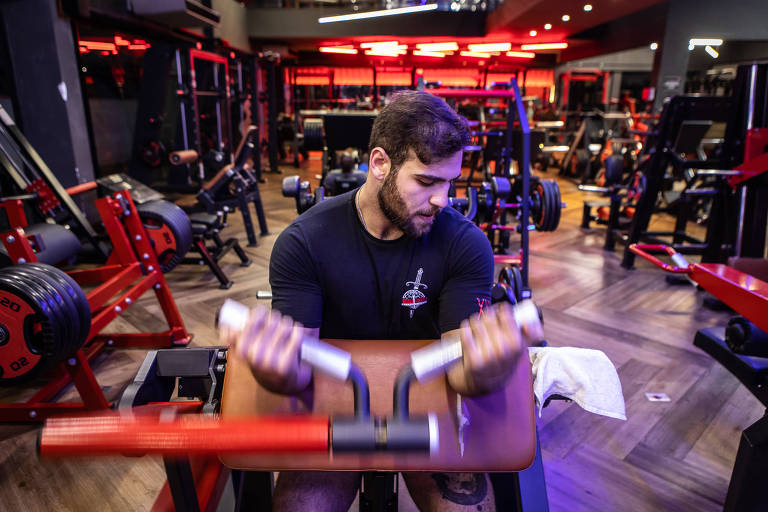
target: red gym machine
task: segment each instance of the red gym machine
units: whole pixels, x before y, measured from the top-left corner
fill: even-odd
[[[0,298],[0,312],[0,385],[26,379],[41,372],[46,384],[25,402],[0,404],[0,422],[38,422],[55,415],[107,409],[110,405],[91,370],[90,361],[105,349],[171,347],[186,346],[190,339],[163,274],[179,262],[186,248],[173,222],[158,222],[141,215],[127,190],[118,191],[94,201],[111,246],[92,227],[71,197],[97,189],[95,181],[64,189],[43,160],[0,106],[0,166],[23,195],[7,197],[1,202],[11,229],[1,235],[8,267],[1,269]],[[152,333],[103,333],[104,328],[150,289],[154,291],[169,327],[166,331]],[[97,267],[71,271],[68,275],[51,266],[32,262],[56,263],[70,259],[80,247],[78,236],[89,241],[97,253],[109,254],[105,263]],[[73,382],[83,401],[56,403],[57,397]],[[28,225],[25,201],[32,201],[47,222]],[[47,346],[37,347],[31,340],[47,328]],[[80,286],[90,288],[86,296]],[[166,202],[167,210],[177,208]]]
[[[96,286],[86,294],[92,317],[90,331],[83,346],[59,368],[44,387],[24,403],[0,404],[0,422],[42,421],[54,414],[69,414],[86,410],[105,409],[110,406],[95,378],[89,362],[105,349],[126,348],[148,348],[186,346],[192,337],[186,330],[162,271],[157,256],[175,243],[167,226],[161,226],[157,229],[145,229],[129,193],[124,191],[105,198],[97,199],[95,203],[113,247],[107,262],[98,268],[70,271],[69,275],[81,286]],[[102,333],[104,328],[150,289],[154,291],[169,326],[168,330],[155,333]],[[22,205],[18,201],[13,204],[3,203],[9,218],[16,218],[15,228],[1,235],[3,244],[12,260],[18,263],[37,262],[35,249],[40,247],[41,241],[34,236],[25,234],[26,224]],[[55,398],[69,383],[74,383],[82,399],[82,403],[55,403]],[[9,364],[5,371],[5,377],[14,377],[26,370],[22,367],[15,373]],[[94,182],[71,191],[80,192],[96,188]],[[0,318],[15,313],[9,310],[0,312]],[[24,333],[20,332],[14,335],[24,338]]]

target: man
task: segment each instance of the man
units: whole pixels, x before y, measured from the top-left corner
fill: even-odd
[[[523,349],[522,336],[508,306],[490,308],[490,293],[493,277],[493,254],[486,236],[473,224],[447,205],[450,183],[461,175],[462,149],[470,140],[466,121],[435,95],[411,91],[398,94],[376,119],[370,138],[368,179],[360,189],[320,202],[297,219],[276,240],[270,263],[270,282],[273,294],[272,313],[261,307],[253,311],[249,325],[236,342],[236,351],[251,363],[256,379],[269,390],[288,394],[298,393],[311,384],[311,371],[298,361],[299,343],[304,336],[353,339],[431,339],[460,333],[464,354],[463,364],[457,364],[447,372],[450,386],[465,396],[489,392],[503,385]],[[347,511],[361,480],[359,473],[282,472],[278,480],[274,496],[275,510]],[[489,478],[484,474],[436,473],[408,473],[403,474],[412,497],[421,510],[462,511],[495,510]]]

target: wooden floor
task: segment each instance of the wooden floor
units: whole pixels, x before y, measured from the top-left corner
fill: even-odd
[[[602,227],[585,232],[579,228],[583,195],[568,181],[559,182],[567,205],[558,231],[532,235],[532,287],[535,301],[543,307],[547,339],[551,345],[602,349],[616,365],[622,383],[628,418],[626,422],[589,414],[573,404],[555,402],[543,411],[539,426],[551,511],[712,511],[721,510],[741,431],[763,414],[762,406],[727,372],[691,344],[695,332],[702,327],[725,324],[729,315],[700,308],[702,293],[689,286],[669,286],[660,272],[641,262],[635,271],[621,269],[619,253],[604,253]],[[146,457],[55,461],[38,461],[35,450],[37,428],[32,426],[0,426],[0,510],[115,511],[149,510],[165,478],[160,460]],[[167,276],[186,325],[195,335],[193,345],[214,345],[217,341],[213,327],[214,309],[228,296],[255,305],[257,290],[268,289],[267,268],[270,251],[278,233],[295,217],[294,202],[280,195],[280,176],[268,175],[262,190],[271,235],[261,238],[259,247],[245,248],[255,262],[249,268],[240,268],[234,255],[227,257],[224,269],[237,283],[228,291],[219,290],[214,276],[203,267],[181,266]],[[100,384],[110,398],[116,396],[137,371],[144,351],[119,351],[101,356],[94,364]],[[160,330],[165,326],[154,298],[144,298],[127,310],[111,327],[111,331]],[[33,390],[11,388],[0,390],[0,400],[7,402],[30,396]],[[672,402],[648,402],[645,392],[664,392]],[[227,234],[245,237],[237,213]],[[307,177],[315,174],[318,161],[300,171]],[[64,399],[76,399],[72,391]],[[285,167],[286,175],[296,171]]]

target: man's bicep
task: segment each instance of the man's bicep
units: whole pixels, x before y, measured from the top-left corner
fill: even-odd
[[[478,228],[471,228],[456,245],[452,251],[449,264],[447,280],[440,294],[440,311],[439,320],[440,330],[444,333],[458,328],[461,321],[479,312],[484,308],[490,306],[490,294],[494,269],[492,249],[485,235]]]
[[[270,259],[269,278],[272,295],[272,308],[302,324],[308,329],[319,329],[322,317],[322,289],[309,254],[309,249],[299,229],[294,226],[283,231],[276,242]]]

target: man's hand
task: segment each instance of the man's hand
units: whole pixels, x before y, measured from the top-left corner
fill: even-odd
[[[460,336],[463,353],[463,362],[452,367],[448,372],[449,383],[454,390],[463,395],[468,396],[492,392],[503,386],[513,371],[518,359],[527,347],[526,339],[533,340],[542,338],[541,324],[537,322],[520,327],[516,322],[511,304],[501,303],[485,310],[462,322],[459,329],[445,334],[443,336]]]
[[[268,390],[283,394],[294,394],[306,389],[311,379],[311,368],[300,362],[299,355],[302,340],[306,334],[303,326],[290,318],[263,306],[256,306],[252,311],[243,330],[239,332],[223,329],[220,334],[222,341],[233,346],[236,353],[250,364],[253,373],[259,383]]]

